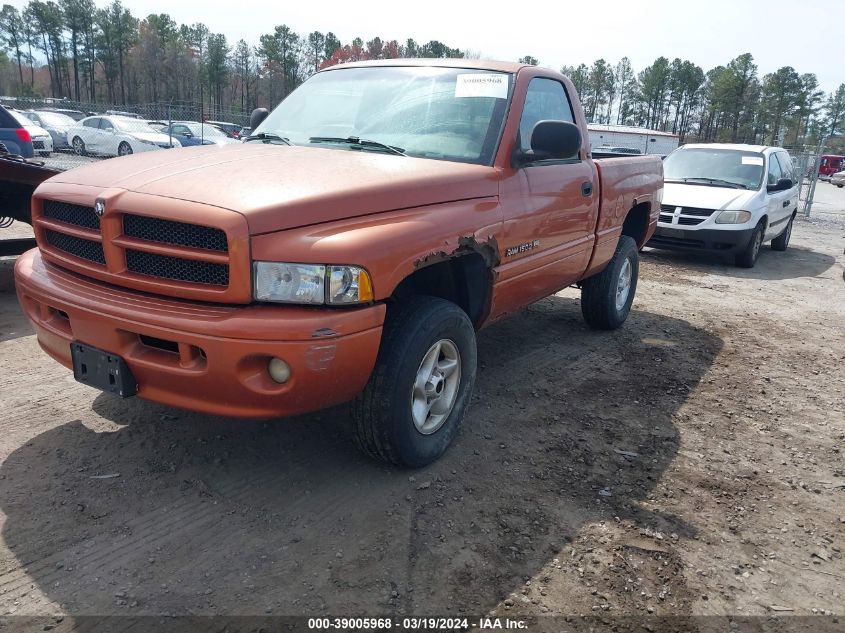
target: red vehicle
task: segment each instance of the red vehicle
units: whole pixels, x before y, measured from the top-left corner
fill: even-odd
[[[835,155],[824,155],[820,157],[819,168],[819,178],[825,180],[829,179],[834,174],[845,169],[845,156]]]
[[[655,231],[663,190],[662,162],[656,155],[592,160],[585,118],[573,84],[561,74],[533,66],[489,61],[405,59],[340,65],[313,75],[271,114],[254,112],[252,136],[244,143],[140,154],[72,169],[40,185],[31,202],[38,248],[17,259],[16,291],[44,350],[91,387],[203,412],[248,417],[294,415],[353,400],[349,425],[364,452],[391,463],[420,467],[438,458],[452,441],[469,402],[477,368],[475,331],[569,285],[580,285],[584,318],[595,329],[615,329],[628,317],[637,286],[638,252]]]

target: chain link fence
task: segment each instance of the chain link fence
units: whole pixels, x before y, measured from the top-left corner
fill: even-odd
[[[799,200],[798,211],[806,217],[810,217],[816,185],[818,181],[820,158],[823,150],[816,146],[798,145],[800,146],[784,147],[789,153],[792,159],[799,186]]]
[[[238,128],[248,125],[250,113],[231,108],[218,108],[208,103],[202,104],[197,101],[176,101],[158,102],[128,105],[95,103],[62,99],[31,97],[10,97],[0,96],[0,103],[7,108],[18,110],[25,115],[27,111],[50,110],[64,112],[75,119],[96,115],[117,115],[128,116],[163,126],[172,121],[185,121],[200,122],[210,121],[234,124]],[[55,147],[49,156],[36,150],[35,160],[43,162],[45,166],[63,171],[85,164],[109,158],[112,156],[82,155],[75,153],[71,147]]]

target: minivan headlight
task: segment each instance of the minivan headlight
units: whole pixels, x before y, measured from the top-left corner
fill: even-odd
[[[365,303],[373,300],[373,291],[371,279],[363,268],[355,266],[321,265],[273,262],[254,262],[254,298],[259,301],[299,304],[319,304],[342,305]]]
[[[717,224],[741,224],[746,222],[751,219],[752,213],[744,210],[734,211],[729,211],[725,210],[720,212],[715,221]]]

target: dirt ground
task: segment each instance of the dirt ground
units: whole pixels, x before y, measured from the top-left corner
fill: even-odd
[[[0,615],[115,614],[418,614],[778,615],[845,614],[845,280],[845,191],[820,182],[813,219],[797,221],[789,251],[780,254],[765,248],[755,269],[738,269],[716,257],[644,251],[635,306],[625,327],[614,333],[590,332],[581,321],[577,292],[566,290],[479,334],[481,366],[473,405],[457,442],[440,462],[414,473],[388,468],[359,456],[349,440],[343,407],[298,419],[255,422],[201,416],[133,399],[123,401],[77,384],[68,371],[41,352],[14,296],[11,258],[0,261]]]

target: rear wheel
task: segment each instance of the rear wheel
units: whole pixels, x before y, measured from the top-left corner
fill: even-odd
[[[456,435],[470,399],[476,372],[476,345],[474,329],[466,313],[455,304],[435,297],[414,296],[391,308],[385,324],[377,362],[367,386],[353,404],[354,436],[357,445],[369,456],[387,462],[407,467],[420,467],[435,461],[446,451]]]
[[[789,220],[787,225],[783,232],[776,238],[771,241],[771,248],[776,251],[786,251],[788,246],[791,235],[793,224],[794,216],[789,219]]]
[[[623,235],[619,240],[614,256],[602,272],[584,281],[581,290],[581,301],[582,315],[589,326],[595,329],[613,330],[621,326],[629,314],[636,290],[638,277],[638,249],[636,241],[631,237]]]
[[[128,143],[124,141],[125,142],[121,142],[118,148],[118,156],[124,156],[129,155],[133,153],[132,147]]]
[[[758,257],[763,240],[764,226],[762,220],[756,227],[752,234],[746,247],[735,256],[735,264],[740,267],[747,268],[753,268]]]
[[[72,146],[73,150],[77,155],[84,156],[86,155],[86,149],[84,141],[78,136],[72,139]]]

